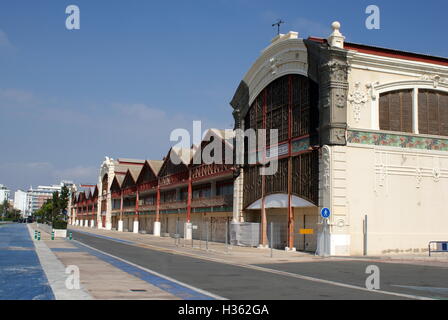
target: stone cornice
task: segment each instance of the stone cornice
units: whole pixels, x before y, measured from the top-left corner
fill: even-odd
[[[348,61],[351,68],[364,69],[383,72],[419,77],[426,74],[433,75],[439,75],[443,77],[448,77],[448,67],[440,65],[416,61],[379,56],[353,51],[348,51]]]

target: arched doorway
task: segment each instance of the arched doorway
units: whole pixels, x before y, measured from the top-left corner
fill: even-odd
[[[292,194],[291,199],[291,205],[293,213],[294,227],[294,246],[298,251],[313,252],[317,251],[317,237],[318,221],[319,217],[318,212],[318,207],[312,203],[296,196]],[[273,194],[265,197],[264,202],[264,207],[266,211],[267,229],[267,233],[269,245],[277,249],[283,249],[288,246],[288,204],[289,206],[288,194]],[[247,207],[246,211],[252,215],[252,222],[257,222],[261,223],[261,212],[263,205],[261,198]],[[302,234],[299,232],[303,229],[310,229],[315,231],[312,233]],[[271,227],[273,231],[271,234]]]

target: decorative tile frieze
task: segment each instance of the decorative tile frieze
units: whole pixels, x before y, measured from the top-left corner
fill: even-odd
[[[304,139],[298,140],[296,140],[292,142],[292,153],[296,153],[308,150],[309,149],[311,144],[310,142],[310,138],[309,137]]]
[[[348,137],[348,143],[391,147],[395,147],[426,150],[437,151],[448,151],[448,139],[442,139],[422,137],[385,133],[365,132],[361,131],[349,130],[347,135]]]

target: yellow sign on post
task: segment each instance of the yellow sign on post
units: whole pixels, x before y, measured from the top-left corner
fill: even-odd
[[[300,229],[300,232],[298,232],[302,235],[312,235],[314,234],[314,230],[312,229]]]

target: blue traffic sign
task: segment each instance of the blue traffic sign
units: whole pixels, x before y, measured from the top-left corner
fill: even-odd
[[[331,215],[331,213],[330,209],[326,208],[323,208],[321,211],[321,215],[324,219],[328,219]]]

